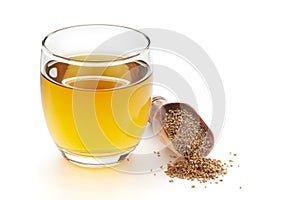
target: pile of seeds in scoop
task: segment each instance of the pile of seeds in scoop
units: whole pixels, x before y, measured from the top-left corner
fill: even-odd
[[[195,118],[192,113],[184,109],[177,109],[173,110],[169,110],[164,114],[166,115],[163,121],[164,128],[169,136],[174,147],[177,152],[186,157],[192,158],[194,159],[203,157],[208,154],[208,151],[212,148],[212,144],[209,140],[207,131],[203,124],[196,119]]]
[[[224,163],[219,160],[207,158],[203,157],[212,146],[209,141],[207,137],[207,131],[203,125],[194,117],[192,113],[184,109],[178,109],[174,110],[168,110],[165,115],[165,119],[163,120],[164,128],[171,139],[171,141],[176,151],[180,153],[183,156],[171,164],[168,164],[167,169],[165,173],[172,178],[176,177],[184,179],[193,180],[195,179],[202,183],[204,183],[210,180],[214,180],[227,173],[227,169]]]

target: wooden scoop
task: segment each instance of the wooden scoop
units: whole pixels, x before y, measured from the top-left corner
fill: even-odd
[[[175,148],[172,143],[171,139],[167,131],[164,127],[164,123],[165,113],[169,111],[170,110],[174,110],[179,109],[184,110],[184,109],[191,113],[192,113],[193,117],[199,121],[205,128],[206,134],[206,140],[211,144],[209,149],[208,147],[205,152],[201,152],[201,157],[204,157],[208,155],[211,151],[214,145],[214,137],[212,132],[210,129],[202,119],[193,108],[189,105],[185,103],[173,102],[175,103],[169,103],[165,98],[159,96],[153,97],[151,111],[149,121],[151,123],[154,134],[159,134],[159,136],[163,143],[168,146],[171,150],[175,152],[177,155],[182,156]]]

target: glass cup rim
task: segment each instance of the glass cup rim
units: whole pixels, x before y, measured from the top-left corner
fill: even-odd
[[[64,27],[51,32],[47,35],[45,37],[42,41],[42,48],[47,51],[47,52],[53,56],[66,61],[69,62],[84,63],[88,63],[95,64],[100,63],[115,62],[127,60],[136,57],[140,55],[144,52],[148,50],[149,50],[150,44],[150,38],[144,33],[143,32],[136,29],[125,26],[112,24],[82,24],[80,25],[76,25]],[[126,30],[130,30],[142,35],[146,40],[147,43],[145,47],[144,47],[136,53],[132,55],[124,57],[120,57],[112,59],[100,60],[80,60],[56,54],[47,47],[46,43],[47,39],[59,32],[62,31],[75,28],[83,28],[86,27],[101,27],[106,28],[104,27],[117,28]]]

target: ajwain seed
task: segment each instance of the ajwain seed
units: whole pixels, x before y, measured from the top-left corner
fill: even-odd
[[[169,110],[165,113],[165,117],[163,121],[164,128],[169,136],[174,147],[182,156],[182,157],[176,160],[172,163],[168,164],[165,173],[172,178],[177,177],[183,179],[193,180],[197,180],[201,183],[205,183],[209,181],[211,185],[213,180],[218,179],[218,177],[225,175],[227,172],[226,164],[225,164],[220,160],[202,157],[213,147],[211,143],[207,136],[207,130],[204,125],[197,120],[192,113],[184,109],[176,109],[174,110]],[[219,184],[216,181],[215,184]]]

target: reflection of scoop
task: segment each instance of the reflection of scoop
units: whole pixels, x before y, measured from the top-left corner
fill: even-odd
[[[199,154],[202,158],[208,155],[212,149],[214,144],[214,137],[212,132],[206,124],[193,108],[189,105],[184,103],[168,103],[166,99],[158,96],[153,98],[151,111],[149,121],[151,123],[154,134],[159,134],[160,138],[164,144],[165,144],[172,150],[177,154],[182,156],[175,147],[176,145],[173,144],[170,135],[171,135],[165,127],[164,124],[166,120],[165,121],[166,113],[167,113],[171,110],[185,110],[190,113],[191,113],[193,118],[197,121],[199,121],[202,126],[205,130],[205,140],[202,146],[200,144],[199,147]],[[206,144],[206,146],[203,145]],[[187,146],[189,145],[188,143]]]

